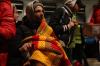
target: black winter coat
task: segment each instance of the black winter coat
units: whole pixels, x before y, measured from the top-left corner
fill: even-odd
[[[71,37],[73,32],[73,28],[69,29],[71,30],[67,29],[65,29],[65,31],[63,26],[68,24],[70,21],[72,17],[72,13],[70,9],[66,6],[63,7],[59,8],[58,7],[52,15],[50,19],[49,25],[53,28],[56,35],[60,40],[64,41],[65,44],[67,44],[69,40],[68,36],[69,37],[70,36]]]
[[[36,23],[33,22],[35,21],[31,22],[26,18],[28,17],[24,17],[24,20],[20,23],[19,21],[16,25],[16,37],[15,37],[11,40],[10,41],[9,45],[10,49],[9,50],[9,54],[8,65],[6,66],[22,66],[22,64],[26,58],[26,54],[22,54],[19,50],[19,47],[23,46],[21,44],[21,42],[22,40],[27,37],[35,34],[35,29],[36,31],[39,25],[38,22],[34,22]]]

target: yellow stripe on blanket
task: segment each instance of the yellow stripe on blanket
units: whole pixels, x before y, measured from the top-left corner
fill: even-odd
[[[40,37],[39,35],[39,40],[44,41],[45,41],[47,37],[43,35],[41,35]]]
[[[42,35],[49,36],[50,36],[52,32],[52,28],[47,25],[46,29],[45,30]],[[49,30],[48,31],[48,29],[49,29]]]
[[[38,41],[39,43],[38,44],[38,48],[45,48],[45,41]]]
[[[49,58],[40,51],[39,50],[35,50],[32,54],[32,56],[30,58],[31,61],[33,59],[38,61],[42,63],[47,66],[52,66],[51,62],[50,62]]]
[[[38,45],[36,47],[38,48],[34,50],[30,58],[32,60],[36,60],[42,63],[46,66],[61,66],[61,64],[64,64],[62,66],[72,66],[63,48],[60,43],[59,43],[57,38],[56,38],[54,34],[53,36],[53,29],[46,23],[45,19],[43,19],[37,31],[36,35],[38,36],[36,42],[37,43],[33,45]],[[58,53],[55,52],[56,50],[57,52]],[[45,50],[47,51],[44,51]]]

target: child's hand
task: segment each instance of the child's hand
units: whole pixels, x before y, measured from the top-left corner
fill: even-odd
[[[27,51],[32,48],[32,41],[29,42],[25,43],[24,44],[21,48],[18,49],[21,51]]]

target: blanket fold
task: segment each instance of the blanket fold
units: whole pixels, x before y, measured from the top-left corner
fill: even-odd
[[[69,59],[68,58],[60,43],[59,43],[57,38],[55,36],[53,32],[53,30],[47,23],[45,19],[46,18],[43,18],[41,23],[37,31],[36,35],[31,36],[23,40],[22,43],[29,42],[27,41],[32,41],[32,43],[33,47],[34,45],[32,54],[29,59],[30,60],[34,60],[38,61],[42,63],[46,66],[54,66],[52,65],[57,66],[72,66]]]

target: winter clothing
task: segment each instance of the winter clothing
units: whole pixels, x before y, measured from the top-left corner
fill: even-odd
[[[28,36],[36,34],[35,33],[36,28],[34,27],[38,27],[38,26],[37,22],[36,24],[32,24],[32,22],[30,22],[26,16],[25,16],[23,20],[23,21],[17,23],[16,28],[16,35],[10,42],[10,47],[12,48],[9,48],[9,54],[8,65],[6,66],[22,66],[22,65],[24,61],[25,59],[26,61],[26,54],[22,54],[19,50],[19,46],[20,47],[23,45],[21,43],[22,39],[23,39]],[[33,22],[34,22],[34,21],[33,20]],[[23,23],[24,23],[24,24],[23,25]],[[15,59],[16,59],[16,60],[15,61]]]
[[[100,3],[98,3],[98,4],[94,6],[93,11],[91,18],[90,23],[95,24],[100,24]]]
[[[82,44],[81,34],[80,29],[80,25],[76,26],[76,27],[73,37],[72,41],[69,47],[71,48],[75,48],[75,45],[78,44]]]
[[[21,54],[19,50],[19,47],[22,46],[21,41],[23,39],[28,36],[33,35],[35,34],[38,27],[40,25],[39,22],[34,20],[33,18],[34,16],[33,17],[34,13],[33,15],[34,11],[33,5],[37,4],[36,5],[39,3],[36,4],[36,2],[37,2],[39,1],[35,0],[31,2],[27,5],[26,10],[26,15],[27,16],[23,17],[23,20],[17,23],[16,26],[17,30],[16,28],[16,36],[10,41],[10,45],[8,45],[12,48],[9,48],[9,54],[8,65],[6,66],[22,66],[22,65],[24,61],[22,60],[26,60],[26,54]]]
[[[53,27],[51,28],[53,28],[55,32],[57,37],[61,40],[65,42],[66,46],[67,45],[69,40],[69,35],[70,37],[72,32],[70,30],[73,30],[73,28],[69,30],[68,27],[66,26],[71,20],[72,16],[72,12],[69,8],[69,7],[65,5],[65,6],[61,8],[57,8],[55,12],[53,14],[50,19],[49,25]]]
[[[31,42],[33,46],[31,49],[31,52],[29,53],[31,53],[28,59],[29,62],[29,60],[34,61],[38,61],[42,63],[47,66],[53,66],[51,65],[59,66],[63,65],[64,66],[71,66],[71,64],[68,58],[63,49],[61,45],[58,41],[53,32],[53,30],[47,23],[45,19],[44,17],[41,22],[39,23],[41,23],[37,30],[36,29],[36,34],[31,36],[26,37],[24,40],[22,40],[23,45],[25,43]],[[45,50],[47,51],[42,51]],[[34,62],[33,64],[35,64]]]
[[[72,29],[69,29],[67,25],[68,25],[68,24],[71,20],[74,21],[73,18],[73,17],[77,15],[73,13],[71,9],[73,7],[69,8],[71,4],[74,8],[74,6],[76,3],[80,6],[78,7],[81,7],[79,3],[79,2],[82,3],[78,0],[77,1],[75,0],[66,0],[65,5],[63,7],[59,8],[57,8],[57,9],[53,14],[50,19],[49,25],[53,27],[51,28],[53,28],[55,32],[57,37],[64,42],[61,43],[65,43],[65,44],[64,48],[67,54],[69,59],[72,61],[73,59],[72,55],[73,49],[73,47],[74,49],[76,44],[81,44],[82,43],[81,39],[80,26],[75,26],[70,28]],[[78,20],[76,19],[75,19],[76,21]]]
[[[13,10],[11,6],[11,4],[10,0],[4,0],[0,1],[0,66],[6,66],[7,56],[8,52],[7,54],[8,50],[8,44],[9,38],[10,40],[12,36],[13,37],[15,35],[16,31],[14,19]],[[3,57],[5,58],[2,58]],[[2,62],[3,62],[3,63],[2,64]]]
[[[73,14],[69,7],[65,5],[63,6],[65,7],[57,8],[53,14],[50,19],[49,25],[53,28],[56,35],[62,42],[61,42],[64,46],[64,48],[66,52],[66,54],[67,54],[69,59],[71,60],[72,59],[71,56],[72,49],[68,48],[70,44],[70,43],[72,40],[73,35],[74,31],[74,27],[73,27],[69,29],[67,25],[71,20],[73,15]],[[67,47],[67,48],[66,49],[66,47]]]

